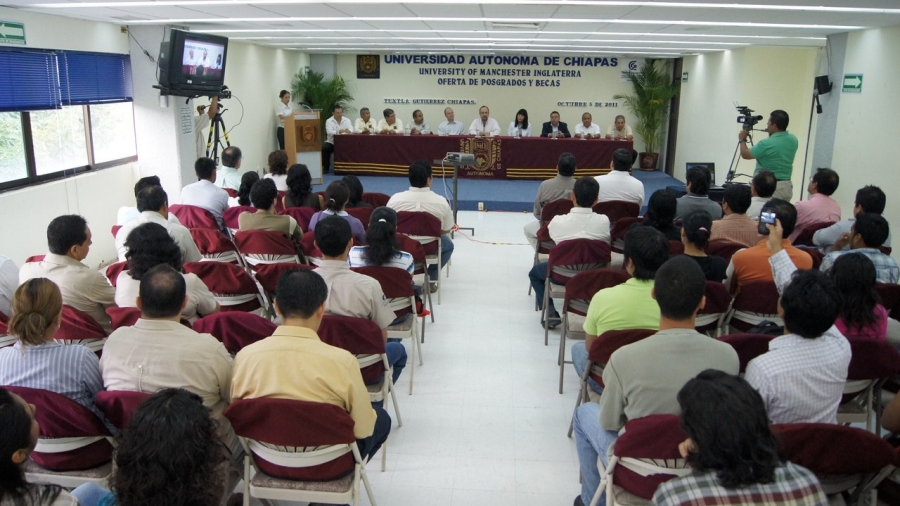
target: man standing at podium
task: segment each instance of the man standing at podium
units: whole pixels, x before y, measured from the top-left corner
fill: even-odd
[[[343,117],[341,105],[335,104],[332,108],[332,116],[326,120],[325,126],[326,132],[326,139],[322,151],[323,173],[330,173],[332,164],[331,157],[334,151],[334,136],[337,134],[348,134],[353,132],[353,126],[348,118]]]
[[[490,137],[500,135],[501,131],[500,127],[497,121],[490,117],[489,108],[486,106],[482,106],[479,110],[479,117],[474,120],[470,126],[469,133],[480,137]]]

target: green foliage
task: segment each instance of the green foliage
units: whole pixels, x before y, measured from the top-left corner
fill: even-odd
[[[324,142],[325,122],[331,115],[331,110],[334,104],[342,105],[344,114],[348,116],[356,111],[346,105],[354,100],[351,88],[340,75],[335,75],[326,79],[322,73],[312,71],[307,68],[303,68],[293,78],[291,90],[292,98],[305,103],[314,109],[320,109],[320,126]]]
[[[616,100],[622,100],[630,112],[635,116],[637,123],[633,130],[643,139],[648,153],[657,153],[663,141],[664,128],[668,117],[669,105],[670,100],[677,95],[680,89],[680,82],[673,80],[670,76],[666,64],[660,60],[647,59],[638,71],[627,71],[626,75],[631,79],[633,90],[632,94],[618,94],[612,97]]]

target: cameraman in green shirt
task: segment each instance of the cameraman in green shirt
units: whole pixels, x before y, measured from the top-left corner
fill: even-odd
[[[739,144],[742,158],[747,160],[756,159],[757,163],[754,175],[762,169],[767,169],[773,172],[777,180],[776,190],[773,197],[790,202],[793,201],[793,186],[791,180],[794,159],[798,148],[798,140],[794,135],[786,131],[789,121],[789,115],[784,110],[775,110],[770,115],[765,131],[769,133],[769,137],[759,142],[751,148],[747,147],[748,130],[739,131]]]

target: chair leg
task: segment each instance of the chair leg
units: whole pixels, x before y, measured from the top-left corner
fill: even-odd
[[[565,346],[567,338],[567,315],[564,314],[562,323],[563,329],[561,333],[559,351],[558,360],[558,364],[560,368],[559,381],[559,394],[563,394],[563,390],[564,372],[566,363],[564,359],[565,357]]]
[[[249,484],[251,479],[250,472],[250,456],[245,454],[244,461],[243,491],[243,506],[250,506],[250,488]]]
[[[589,361],[585,374],[581,381],[580,388],[573,413],[570,422],[568,433],[568,437],[571,438],[574,430],[574,421],[575,413],[580,406],[580,405],[584,403],[588,395],[587,390],[587,380],[586,378],[592,365]]]
[[[549,280],[545,288],[543,300],[543,307],[541,311],[544,330],[545,346],[548,346],[549,326],[548,310],[549,292]]]
[[[416,364],[415,363],[415,355],[418,348],[418,344],[414,337],[412,340],[412,350],[413,356],[411,361],[407,360],[410,364],[409,389],[408,395],[412,395],[414,378]]]
[[[386,377],[388,387],[385,396],[390,395],[394,409],[395,416],[397,417],[398,427],[399,428],[403,426],[402,418],[399,407],[398,401],[396,396],[395,387],[392,379],[389,375],[388,377]],[[386,375],[389,373],[385,373]]]
[[[366,473],[364,469],[361,472],[361,480],[365,488],[371,506],[377,506],[377,504],[373,493]]]
[[[383,443],[381,448],[380,448],[382,456],[381,461],[381,472],[385,472],[386,468],[386,460],[387,446],[388,446],[387,442]]]

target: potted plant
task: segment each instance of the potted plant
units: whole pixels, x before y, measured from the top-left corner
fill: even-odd
[[[667,121],[670,101],[679,92],[680,83],[670,77],[666,63],[660,60],[647,59],[637,71],[627,71],[626,74],[632,82],[633,94],[617,94],[612,98],[622,101],[636,119],[634,130],[645,143],[645,151],[639,154],[640,166],[641,170],[655,170],[658,162],[659,150],[663,140],[664,129]]]
[[[311,71],[307,66],[298,72],[293,78],[291,92],[294,97],[311,108],[321,110],[320,117],[320,130],[323,134],[324,143],[325,122],[331,115],[332,106],[336,104],[342,105],[345,115],[352,114],[355,110],[345,105],[354,100],[350,87],[340,75],[334,75],[326,79],[323,73]]]

